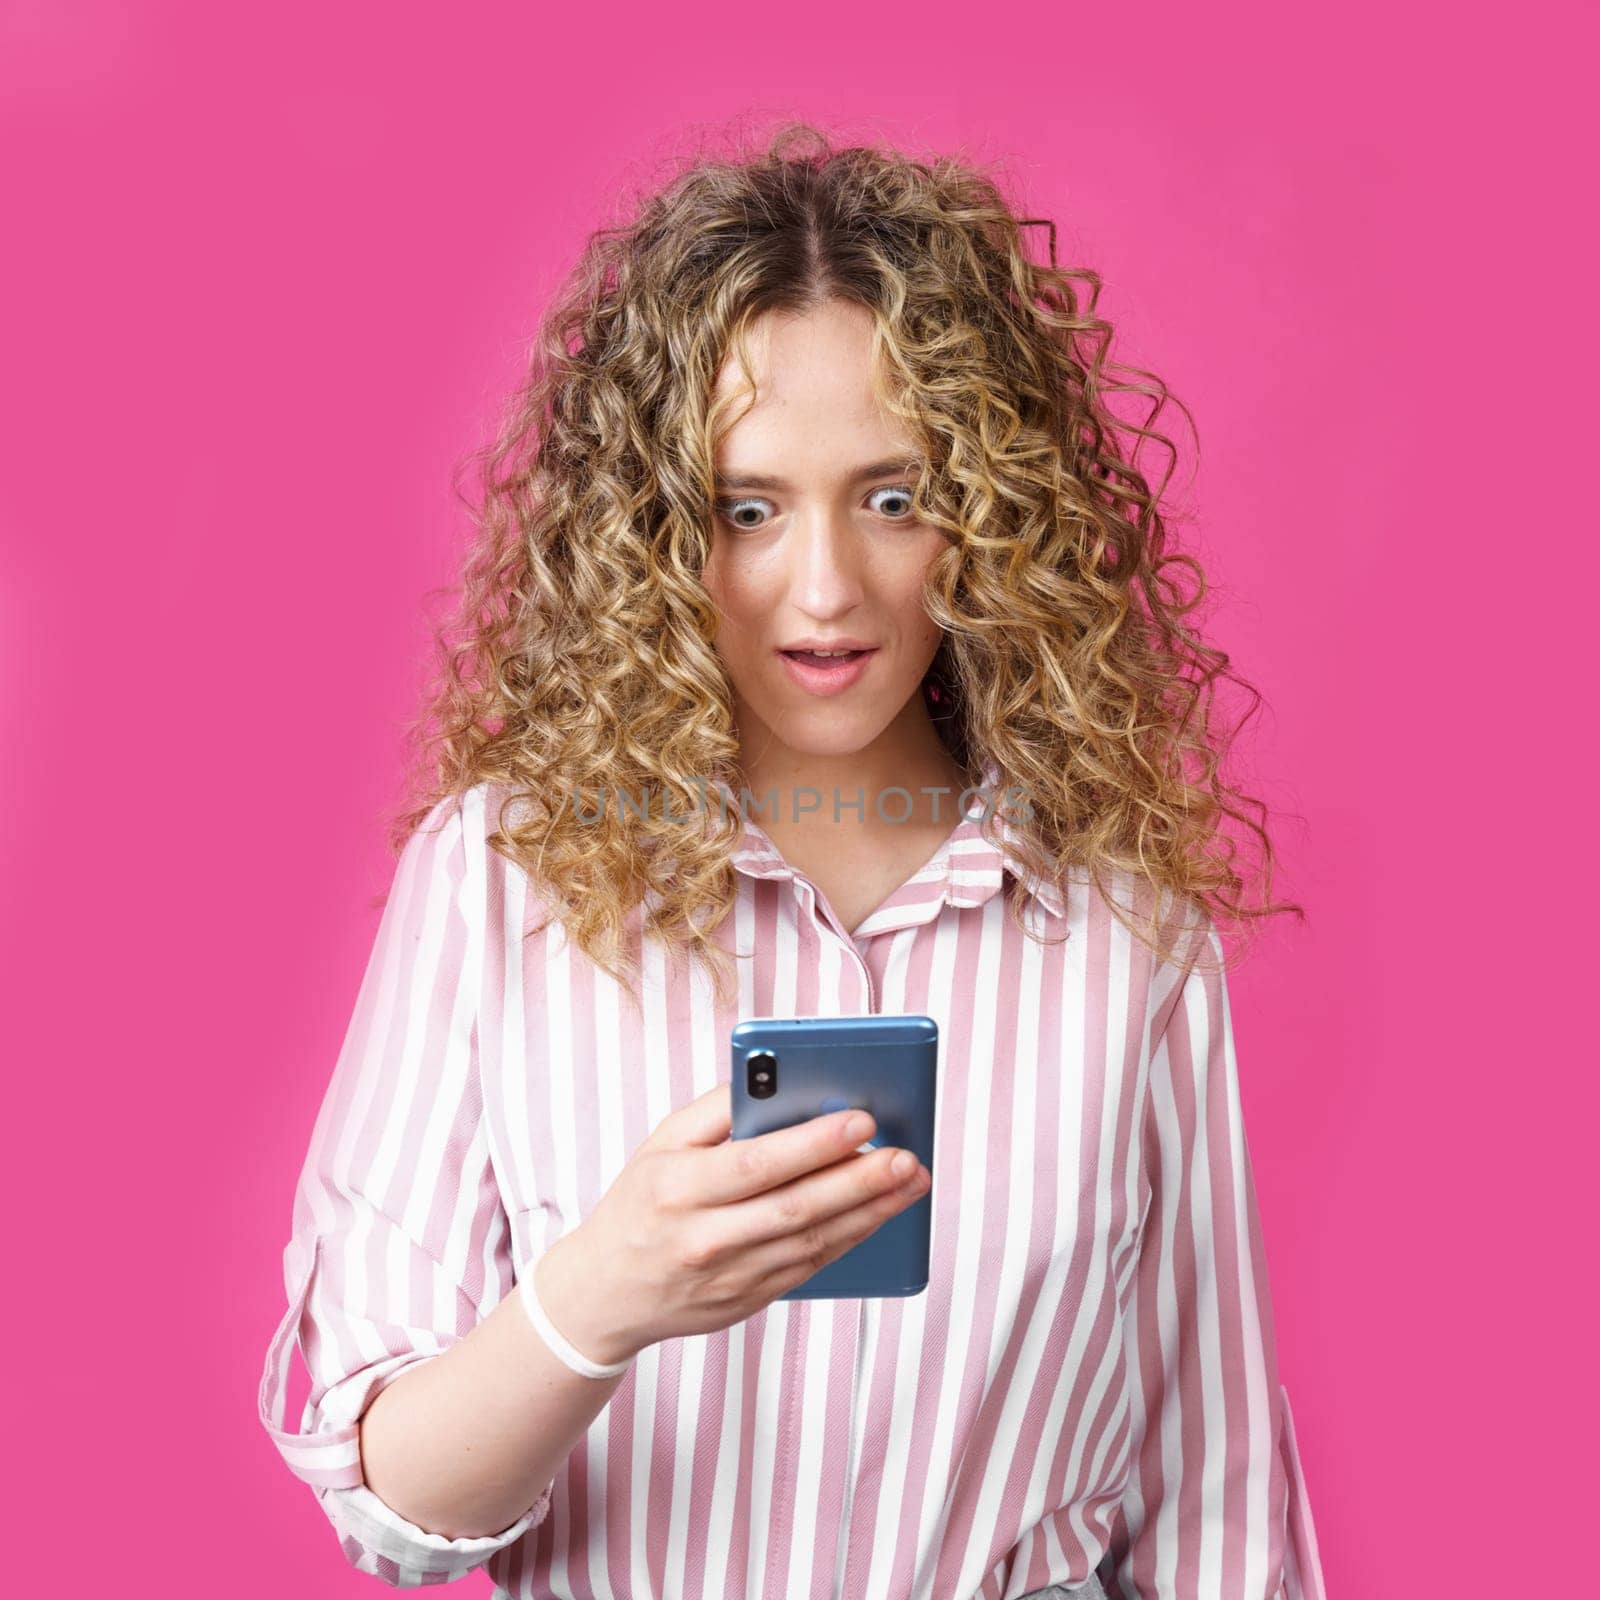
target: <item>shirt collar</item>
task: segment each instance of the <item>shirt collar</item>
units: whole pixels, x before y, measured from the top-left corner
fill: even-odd
[[[857,938],[931,920],[945,904],[964,909],[982,905],[1002,889],[1007,872],[1023,883],[1026,893],[1057,918],[1066,917],[1064,900],[1055,886],[1028,872],[1018,857],[1015,828],[998,812],[992,820],[993,841],[984,835],[983,818],[986,804],[1000,793],[997,766],[991,762],[984,767],[983,794],[971,794],[966,812],[932,857],[853,931]],[[743,824],[733,858],[735,869],[755,879],[796,879],[799,875],[752,817],[741,812],[731,786],[718,779],[723,806]]]

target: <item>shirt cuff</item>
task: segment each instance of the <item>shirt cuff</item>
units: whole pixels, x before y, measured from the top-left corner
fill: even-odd
[[[431,1579],[448,1581],[474,1570],[543,1520],[550,1508],[554,1485],[553,1479],[530,1510],[503,1531],[486,1536],[451,1538],[424,1530],[396,1513],[365,1484],[318,1494],[327,1515],[340,1535],[354,1539],[364,1551]]]
[[[545,1518],[550,1509],[555,1480],[549,1482],[533,1506],[505,1530],[486,1536],[451,1538],[424,1529],[399,1514],[365,1484],[360,1457],[359,1419],[377,1392],[413,1366],[438,1357],[443,1351],[409,1352],[371,1365],[324,1392],[317,1407],[306,1407],[311,1431],[291,1431],[284,1427],[289,1369],[313,1275],[314,1259],[292,1275],[297,1287],[269,1345],[258,1392],[258,1419],[292,1472],[313,1487],[326,1516],[340,1535],[349,1559],[366,1570],[381,1570],[361,1558],[363,1553],[377,1561],[391,1562],[414,1581],[445,1581],[468,1573]],[[361,1548],[352,1552],[350,1539]]]

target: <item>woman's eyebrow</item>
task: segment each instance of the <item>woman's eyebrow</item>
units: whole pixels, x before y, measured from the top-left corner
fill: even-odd
[[[899,457],[870,463],[852,471],[847,480],[852,483],[874,478],[916,472],[924,465],[920,457]],[[760,489],[783,491],[791,487],[786,480],[776,476],[752,473],[738,473],[726,474],[719,472],[715,478],[719,487],[729,489]]]

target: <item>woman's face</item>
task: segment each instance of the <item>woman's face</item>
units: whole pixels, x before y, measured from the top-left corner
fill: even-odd
[[[918,476],[906,434],[876,401],[869,379],[870,314],[853,304],[835,301],[799,317],[771,315],[756,325],[749,352],[756,402],[728,431],[717,450],[718,498],[704,583],[722,613],[716,647],[733,685],[740,736],[746,751],[844,755],[867,749],[902,712],[926,719],[918,691],[942,637],[920,601],[926,568],[947,543],[940,531],[911,518],[911,493]],[[731,357],[718,377],[718,395],[735,391],[744,381]],[[809,647],[859,652],[829,663],[802,652]]]

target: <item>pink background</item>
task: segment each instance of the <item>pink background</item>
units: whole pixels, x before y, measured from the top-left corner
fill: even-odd
[[[1246,748],[1308,926],[1285,920],[1233,984],[1236,1031],[1281,1344],[1331,1594],[1352,1597],[1577,1592],[1588,1570],[1594,1443],[1594,1075],[1584,914],[1592,900],[1593,487],[1594,262],[1582,248],[1584,42],[1575,7],[1040,5],[986,12],[852,6],[655,8],[219,5],[7,0],[0,63],[4,389],[0,654],[11,1278],[9,1435],[24,1497],[9,1499],[7,1581],[16,1594],[370,1595],[254,1419],[261,1354],[283,1306],[280,1261],[295,1173],[350,1010],[392,864],[379,835],[424,644],[423,592],[449,580],[462,525],[447,479],[519,369],[521,343],[584,235],[690,124],[793,111],[857,133],[1007,161],[1034,212],[1061,221],[1063,254],[1101,269],[1120,356],[1159,371],[1198,418],[1203,456],[1175,479],[1222,601],[1212,628],[1269,704]]]

